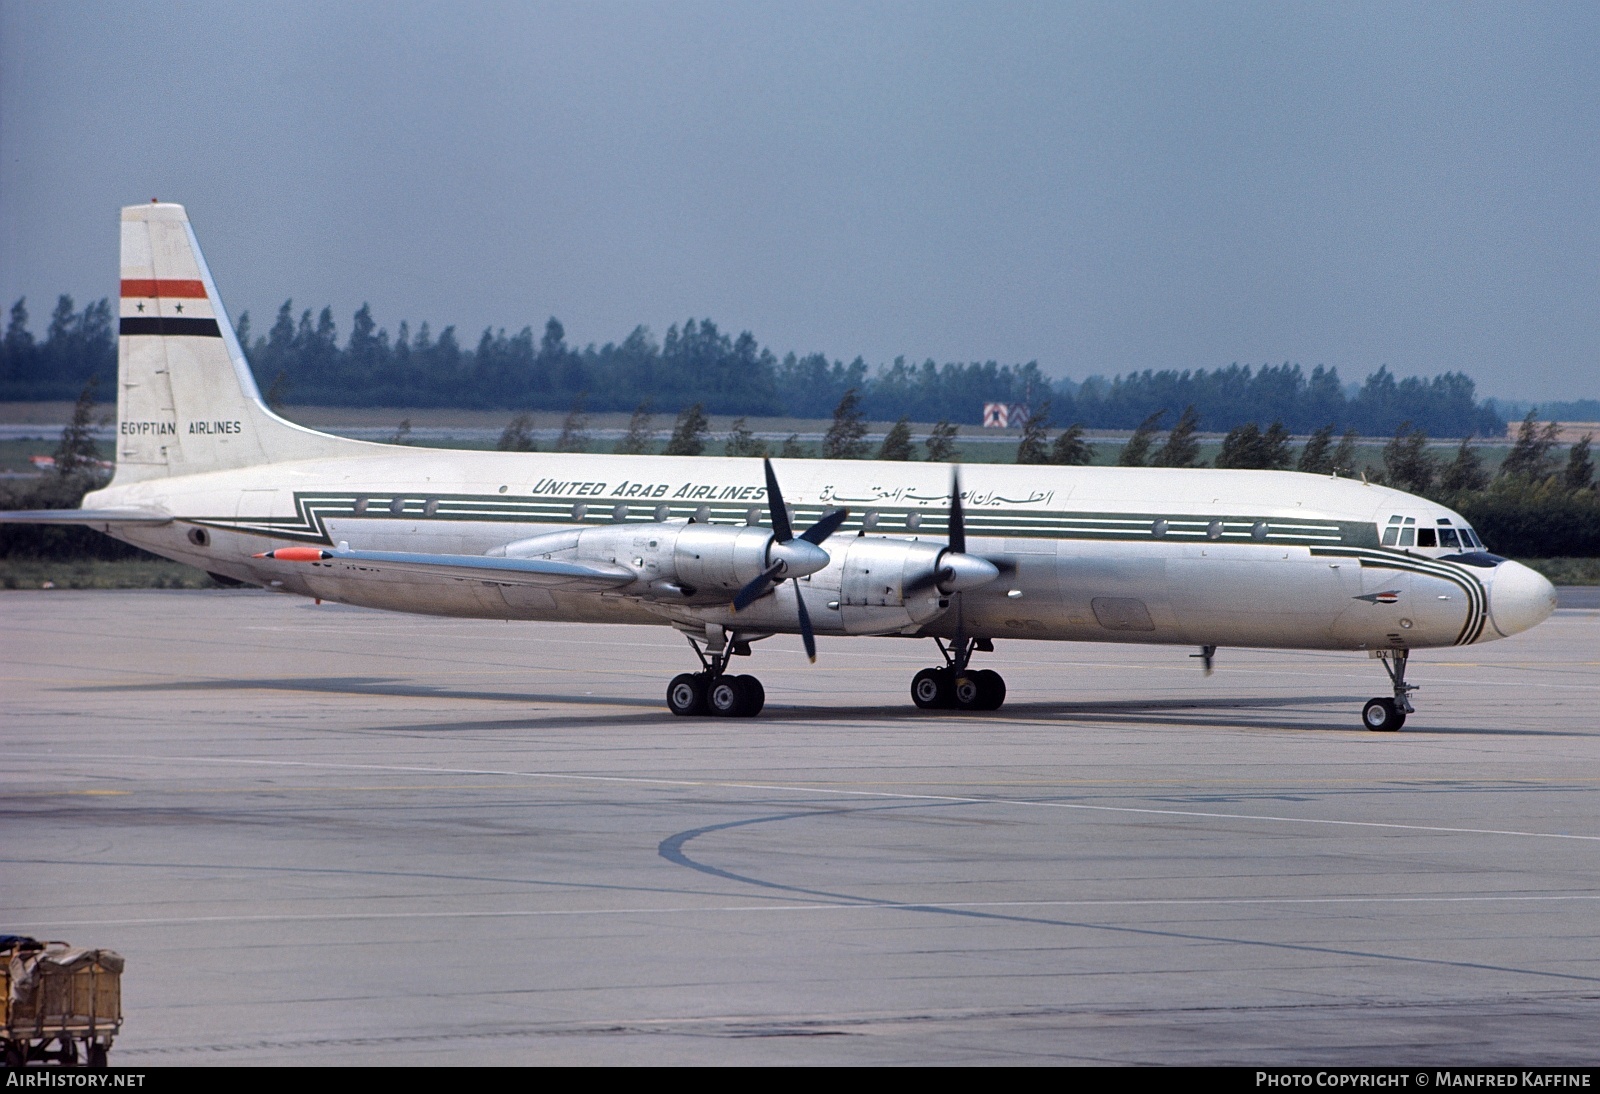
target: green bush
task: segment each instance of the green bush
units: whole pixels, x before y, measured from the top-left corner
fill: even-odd
[[[1534,558],[1581,557],[1600,557],[1600,497],[1592,490],[1571,491],[1563,488],[1555,479],[1534,485],[1511,478],[1501,478],[1489,489],[1442,499],[1470,522],[1490,551],[1506,556]]]
[[[0,524],[0,559],[96,559],[100,560],[153,559],[157,556],[85,527],[69,525]],[[14,480],[0,483],[0,510],[78,508],[85,492],[100,484],[86,477],[47,475],[37,479]]]

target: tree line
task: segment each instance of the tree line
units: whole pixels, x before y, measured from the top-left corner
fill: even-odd
[[[1461,513],[1495,550],[1524,557],[1600,557],[1600,491],[1592,456],[1593,434],[1585,434],[1563,451],[1558,443],[1559,423],[1538,421],[1529,409],[1499,467],[1489,468],[1469,431],[1448,458],[1433,454],[1428,430],[1410,420],[1400,421],[1382,450],[1380,466],[1368,466],[1358,453],[1358,432],[1350,427],[1335,441],[1336,426],[1330,422],[1313,431],[1297,452],[1286,424],[1277,418],[1264,428],[1256,420],[1234,425],[1224,436],[1212,466],[1227,469],[1287,470],[1360,477],[1435,500]],[[1191,403],[1161,437],[1165,409],[1145,416],[1118,452],[1116,462],[1122,466],[1201,467],[1200,414]],[[1036,408],[1023,428],[1016,455],[1017,463],[1081,465],[1095,461],[1096,446],[1085,441],[1083,423],[1074,423],[1051,439],[1049,405]]]
[[[860,355],[848,362],[819,353],[777,355],[747,331],[733,338],[709,319],[673,324],[661,340],[640,325],[621,341],[572,347],[558,319],[512,333],[489,327],[470,345],[451,327],[401,321],[391,335],[363,304],[342,340],[331,308],[298,310],[286,300],[265,333],[255,334],[248,312],[240,315],[236,330],[270,403],[564,411],[581,399],[590,411],[628,411],[647,401],[667,413],[698,403],[709,414],[822,418],[851,390],[870,418],[980,424],[984,402],[1053,406],[1058,418],[1091,428],[1131,429],[1161,409],[1189,406],[1215,430],[1275,419],[1297,434],[1328,425],[1366,435],[1388,435],[1404,420],[1437,436],[1499,435],[1507,424],[1491,401],[1478,401],[1474,382],[1462,372],[1400,379],[1382,366],[1357,386],[1345,385],[1336,368],[1316,367],[1308,372],[1296,364],[1153,370],[1075,381],[1045,377],[1036,363],[908,361],[902,357],[873,369]],[[117,359],[111,305],[104,299],[77,309],[71,296],[60,297],[42,339],[32,333],[25,298],[14,302],[0,345],[0,400],[68,400],[93,376],[110,388]]]
[[[1464,515],[1493,549],[1521,557],[1600,557],[1600,493],[1591,452],[1593,436],[1587,433],[1562,454],[1557,423],[1540,423],[1530,410],[1499,467],[1490,469],[1470,436],[1462,439],[1449,459],[1434,455],[1425,429],[1403,421],[1382,451],[1381,467],[1358,466],[1357,433],[1348,429],[1335,443],[1332,423],[1314,431],[1296,453],[1287,427],[1278,419],[1263,429],[1254,421],[1229,429],[1214,460],[1218,468],[1287,470],[1362,477],[1440,501]],[[95,436],[95,379],[84,385],[56,450],[54,474],[0,485],[0,508],[64,508],[76,506],[86,491],[104,482],[105,473]],[[959,425],[946,419],[936,424],[917,451],[908,416],[901,415],[873,450],[859,390],[851,388],[834,407],[819,455],[829,459],[957,461]],[[1191,404],[1161,437],[1162,411],[1147,416],[1116,453],[1121,466],[1201,467],[1200,416]],[[0,529],[0,558],[119,558],[143,556],[137,550],[79,527],[9,526]],[[1097,449],[1076,421],[1053,437],[1048,402],[1033,409],[1014,453],[1018,464],[1086,465],[1096,460]],[[692,403],[677,414],[663,454],[697,456],[710,452],[710,422],[702,404]],[[793,434],[773,453],[742,417],[733,422],[720,452],[727,456],[803,458],[812,454]],[[616,452],[641,454],[655,451],[657,434],[653,406],[647,399],[636,408]],[[590,450],[586,413],[581,398],[569,411],[553,448],[568,453]],[[530,414],[515,415],[500,437],[498,448],[510,451],[536,451]],[[409,424],[403,422],[393,441],[405,444]]]

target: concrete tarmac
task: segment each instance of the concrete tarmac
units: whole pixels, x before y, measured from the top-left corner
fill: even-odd
[[[1184,649],[1004,642],[979,662],[1005,672],[1011,696],[1001,712],[960,716],[915,711],[906,692],[912,673],[935,660],[931,642],[824,639],[814,667],[791,638],[769,639],[740,668],[764,679],[770,704],[758,720],[676,719],[663,706],[665,682],[694,661],[672,630],[471,622],[388,615],[257,592],[0,592],[4,670],[0,929],[121,951],[127,1021],[111,1052],[118,1065],[591,1063],[1590,1064],[1600,1057],[1600,612],[1567,610],[1517,639],[1413,656],[1419,712],[1398,735],[1360,729],[1361,702],[1384,691],[1382,667],[1356,654],[1220,650],[1210,678]]]

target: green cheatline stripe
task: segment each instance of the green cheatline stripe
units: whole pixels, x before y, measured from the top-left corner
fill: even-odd
[[[295,494],[297,517],[195,518],[196,522],[321,543],[329,542],[324,523],[331,516],[381,520],[479,520],[499,523],[544,522],[598,526],[619,522],[613,513],[623,506],[623,522],[654,522],[658,508],[665,505],[668,519],[683,519],[708,509],[713,520],[742,524],[750,510],[765,507],[743,503],[655,502],[636,499],[509,498],[496,495],[343,492]],[[977,534],[1009,538],[1139,542],[1166,539],[1191,543],[1216,541],[1284,546],[1340,545],[1348,548],[1377,547],[1375,526],[1361,522],[1300,521],[1249,517],[1158,516],[1149,514],[976,512],[968,517],[968,526]],[[853,515],[842,528],[865,530],[868,512],[877,515],[873,529],[940,536],[948,529],[944,513],[904,508],[869,509]],[[795,506],[796,521],[814,522],[833,506]],[[1264,537],[1258,540],[1253,533],[1257,524],[1265,525]],[[398,498],[403,504],[399,513],[388,508]],[[357,514],[357,501],[366,499],[366,507]]]

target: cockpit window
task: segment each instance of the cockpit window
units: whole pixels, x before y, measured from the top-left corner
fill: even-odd
[[[1389,518],[1389,525],[1384,530],[1384,547],[1410,547],[1416,543],[1416,517],[1404,517],[1396,512],[1394,516]],[[1424,529],[1427,533],[1427,540],[1435,536],[1430,529]]]
[[[1482,551],[1486,549],[1470,528],[1463,526],[1454,526],[1451,518],[1436,518],[1436,527],[1418,527],[1417,518],[1396,514],[1390,516],[1383,532],[1381,541],[1384,546],[1397,547],[1439,548],[1461,551]]]

